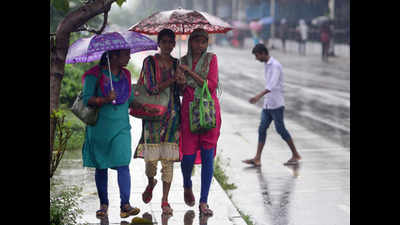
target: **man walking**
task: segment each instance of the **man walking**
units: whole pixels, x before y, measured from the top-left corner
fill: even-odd
[[[270,56],[267,48],[262,44],[257,44],[252,51],[258,61],[263,62],[265,66],[264,76],[265,78],[265,90],[264,90],[249,100],[250,104],[255,104],[257,102],[265,95],[263,109],[261,115],[261,119],[258,131],[259,133],[258,140],[258,144],[256,156],[252,159],[243,160],[242,162],[256,166],[261,166],[261,154],[265,143],[267,130],[273,119],[277,131],[283,139],[288,145],[292,153],[292,157],[283,165],[294,165],[298,163],[301,157],[297,151],[292,139],[284,125],[284,108],[283,85],[283,80],[282,65],[277,60]]]

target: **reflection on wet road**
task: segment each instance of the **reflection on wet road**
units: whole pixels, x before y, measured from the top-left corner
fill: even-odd
[[[220,99],[222,112],[222,123],[219,155],[229,163],[224,167],[230,181],[239,187],[232,191],[232,200],[253,223],[259,225],[350,225],[350,196],[349,189],[350,159],[349,155],[350,133],[350,60],[345,58],[334,58],[328,63],[321,62],[319,56],[309,56],[302,58],[295,55],[286,55],[277,51],[271,51],[271,55],[282,62],[285,82],[285,124],[293,138],[297,149],[303,158],[301,164],[297,167],[282,165],[291,156],[289,148],[277,133],[273,125],[267,130],[267,140],[263,151],[261,167],[254,168],[242,163],[243,159],[254,157],[257,145],[258,130],[262,101],[255,105],[248,104],[248,100],[264,89],[264,65],[256,60],[250,51],[220,48],[216,47],[215,51],[218,56],[220,79],[222,83],[222,94]]]

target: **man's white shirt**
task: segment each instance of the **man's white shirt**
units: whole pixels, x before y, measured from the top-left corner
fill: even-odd
[[[275,109],[284,106],[283,85],[283,78],[282,65],[276,60],[271,56],[270,57],[268,61],[264,63],[265,71],[264,70],[265,84],[265,88],[269,90],[270,92],[265,95],[264,98],[264,103],[263,108],[266,109]]]

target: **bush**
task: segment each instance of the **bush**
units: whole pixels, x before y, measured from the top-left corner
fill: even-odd
[[[80,218],[83,213],[82,209],[78,208],[79,202],[78,200],[81,196],[82,189],[77,186],[63,187],[62,190],[56,190],[54,182],[53,184],[52,182],[50,190],[50,225],[68,225],[77,224],[77,219]]]
[[[69,141],[68,141],[66,149],[69,150],[76,150],[81,149],[84,141],[85,131],[85,124],[79,119],[68,109],[66,109],[66,119],[70,124],[70,129],[72,130],[72,134]]]
[[[54,119],[55,127],[55,140],[54,144],[53,149],[51,149],[53,155],[52,156],[50,164],[50,178],[53,176],[63,156],[67,146],[69,140],[72,134],[71,123],[66,121],[65,119],[66,115],[66,111],[61,109],[58,110],[54,110],[51,115],[52,116],[50,117]]]
[[[60,95],[60,102],[62,105],[66,105],[66,107],[71,107],[75,99],[78,94],[82,89],[82,83],[81,78],[84,73],[88,68],[88,66],[83,64],[79,65],[74,65],[66,64],[65,69],[64,75],[61,86]]]

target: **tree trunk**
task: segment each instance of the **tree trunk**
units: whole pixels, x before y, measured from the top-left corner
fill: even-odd
[[[64,73],[65,61],[69,46],[70,34],[75,31],[89,20],[94,17],[102,13],[109,11],[113,2],[117,0],[97,0],[85,5],[84,5],[76,10],[69,13],[59,24],[56,31],[55,42],[51,42],[50,47],[50,61],[51,59],[50,68],[50,115],[53,110],[59,109],[59,98],[62,80]],[[49,161],[51,164],[55,135],[55,121],[50,118],[50,144]]]

